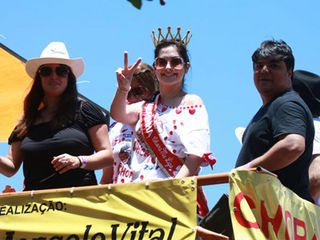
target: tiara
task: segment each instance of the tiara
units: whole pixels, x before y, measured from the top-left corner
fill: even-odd
[[[182,39],[181,34],[181,28],[179,27],[177,27],[177,31],[175,35],[173,35],[171,31],[171,27],[169,25],[167,34],[164,36],[160,27],[158,29],[158,36],[157,38],[154,29],[152,32],[152,39],[155,47],[161,42],[164,40],[172,40],[176,42],[177,44],[182,45],[185,47],[187,47],[188,43],[189,43],[192,36],[189,29],[186,34]]]

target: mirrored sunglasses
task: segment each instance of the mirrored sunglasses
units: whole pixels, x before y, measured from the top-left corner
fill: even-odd
[[[45,77],[50,76],[55,70],[56,75],[60,76],[61,77],[65,77],[69,74],[70,70],[68,66],[64,65],[61,65],[55,68],[50,67],[46,66],[40,67],[38,71],[40,75],[40,76]]]
[[[178,57],[174,57],[166,59],[166,58],[157,57],[155,60],[155,66],[157,69],[161,69],[166,68],[166,67],[169,61],[171,67],[175,69],[182,69],[184,64],[184,62],[182,58]]]
[[[138,86],[134,88],[131,88],[128,94],[130,95],[130,94],[136,97],[137,98],[138,98],[143,95],[146,91],[146,88],[142,86]]]

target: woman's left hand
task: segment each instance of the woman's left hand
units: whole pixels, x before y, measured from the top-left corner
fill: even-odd
[[[62,174],[72,169],[74,169],[79,168],[80,164],[80,159],[79,161],[78,157],[67,154],[60,154],[62,155],[55,156],[51,162],[55,170],[61,174]]]

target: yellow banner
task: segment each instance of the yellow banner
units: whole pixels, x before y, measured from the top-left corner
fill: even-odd
[[[8,137],[17,123],[22,114],[23,106],[23,100],[28,90],[31,85],[32,81],[25,71],[25,60],[18,56],[7,48],[4,45],[0,44],[0,111],[1,115],[0,128],[0,142],[6,142],[8,139]]]
[[[229,201],[231,212],[232,223],[235,236],[235,239],[243,240],[254,239],[274,239],[285,240],[290,239],[305,240],[313,240],[320,239],[320,207],[302,199],[290,190],[282,185],[276,176],[265,172],[261,172],[238,170],[233,170],[230,175],[230,196]]]
[[[195,233],[193,229],[196,225],[196,178],[185,178],[183,179],[175,179],[145,183],[139,183],[85,187],[16,193],[11,193],[0,195],[0,239],[13,240],[27,240],[31,239],[44,240],[121,240],[125,239],[136,240],[161,239],[170,240],[195,239]]]

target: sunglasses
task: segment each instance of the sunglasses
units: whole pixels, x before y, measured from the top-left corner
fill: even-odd
[[[175,69],[179,70],[183,68],[184,62],[182,58],[180,57],[173,57],[168,59],[159,57],[157,57],[154,64],[157,69],[163,69],[167,67],[168,62],[169,62],[171,67]]]
[[[146,91],[146,88],[142,86],[138,86],[134,88],[131,88],[128,94],[129,96],[132,95],[137,98],[138,98],[143,95]]]
[[[53,71],[59,76],[61,77],[65,77],[69,74],[70,70],[68,66],[64,65],[61,65],[55,68],[50,67],[46,66],[40,67],[38,71],[41,77],[47,77],[51,75]]]

